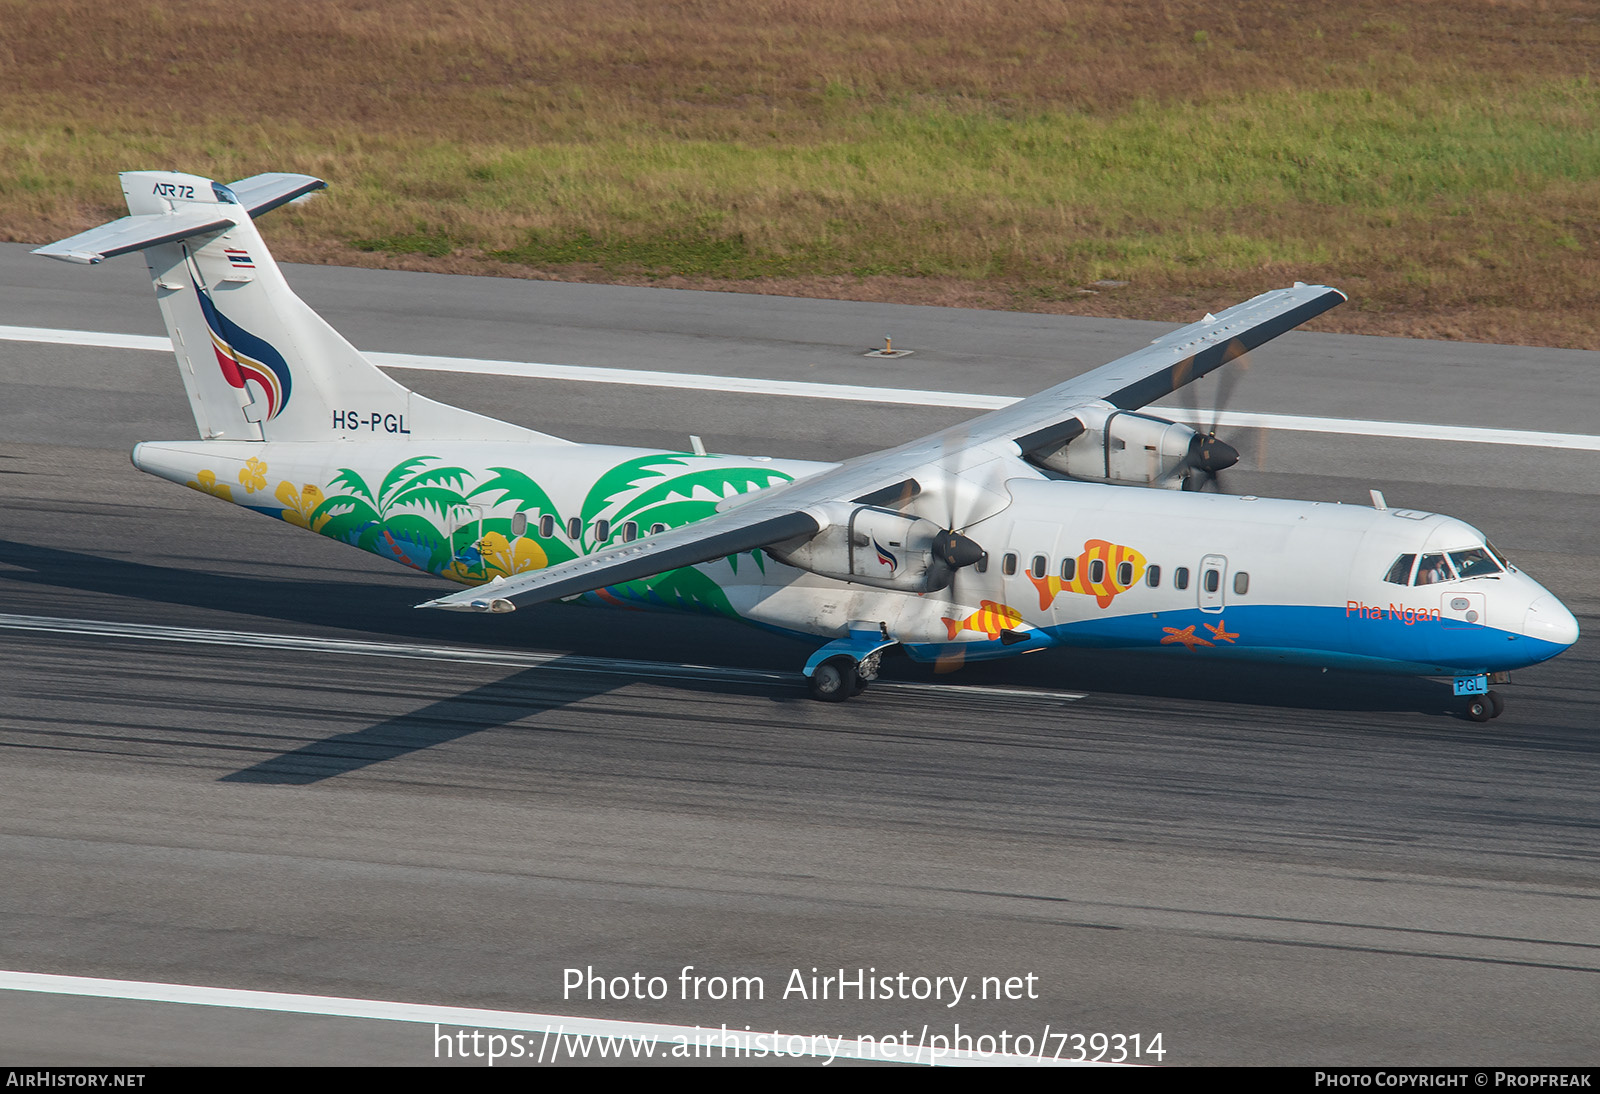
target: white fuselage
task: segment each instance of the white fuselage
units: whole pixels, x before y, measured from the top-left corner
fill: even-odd
[[[586,600],[620,606],[706,609],[786,632],[836,638],[858,625],[880,627],[917,659],[938,658],[957,648],[967,660],[1006,656],[1057,645],[1169,649],[1178,654],[1224,656],[1428,674],[1501,671],[1545,660],[1577,639],[1574,619],[1538,583],[1508,566],[1430,584],[1415,565],[1392,581],[1397,559],[1486,550],[1483,534],[1454,518],[1410,511],[1101,485],[1050,478],[1019,459],[994,486],[1010,503],[962,530],[989,553],[984,563],[960,570],[947,590],[918,594],[823,577],[751,553],[587,595]],[[544,446],[505,441],[308,443],[212,442],[142,443],[133,454],[137,467],[434,573],[471,584],[539,567],[710,514],[717,505],[746,491],[817,473],[833,465],[774,459],[650,452],[606,446]],[[540,497],[504,486],[509,468],[539,487]],[[916,499],[905,510],[938,521],[936,500]],[[889,568],[896,552],[888,547],[878,561]]]

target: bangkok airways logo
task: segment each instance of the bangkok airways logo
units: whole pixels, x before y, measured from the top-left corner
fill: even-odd
[[[287,406],[291,395],[292,375],[284,357],[268,342],[244,330],[221,313],[206,292],[194,285],[208,328],[219,367],[229,385],[250,395],[246,382],[254,382],[266,398],[267,410],[263,420],[275,419]]]
[[[876,550],[879,563],[888,566],[892,573],[897,569],[898,563],[897,557],[889,551],[874,538],[872,542]]]

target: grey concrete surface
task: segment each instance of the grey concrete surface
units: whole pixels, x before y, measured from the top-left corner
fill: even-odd
[[[1517,677],[1504,718],[1480,726],[1453,718],[1439,683],[1064,653],[965,671],[940,693],[879,690],[840,708],[809,703],[799,688],[411,662],[0,631],[0,968],[852,1036],[929,1029],[1162,1033],[1169,1063],[1594,1063],[1600,958],[1600,848],[1596,848],[1597,456],[1284,434],[1270,436],[1265,471],[1243,468],[1234,489],[1358,502],[1376,485],[1395,503],[1453,512],[1477,523],[1572,606],[1586,632],[1577,649]],[[807,647],[722,623],[556,607],[495,622],[412,611],[437,585],[337,545],[135,473],[124,455],[132,439],[193,434],[173,365],[158,355],[0,344],[0,612],[487,646],[793,671]],[[379,349],[788,376],[971,390],[1026,391],[1137,345],[1158,327],[1085,320],[297,267],[289,275],[359,345]],[[1308,335],[1259,352],[1239,408],[1592,432],[1595,355]],[[944,412],[412,373],[420,388],[583,439],[667,444],[695,431],[719,448],[834,458],[925,432]],[[9,1063],[428,1062],[428,1039],[405,1027],[0,993],[0,1061]],[[136,260],[72,270],[0,246],[0,323],[160,333]],[[777,998],[791,968],[1039,977],[1039,999],[995,1002],[819,1001]],[[562,998],[562,970],[590,966],[607,973],[762,975],[763,1001],[638,1003]],[[967,681],[1088,692],[1075,704],[963,693]],[[856,351],[886,333],[919,352],[863,379]]]

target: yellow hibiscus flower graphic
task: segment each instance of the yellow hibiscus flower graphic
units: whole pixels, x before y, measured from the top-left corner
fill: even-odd
[[[197,472],[196,480],[185,483],[188,487],[214,496],[229,502],[233,501],[230,485],[223,483],[217,483],[215,471],[207,469]]]
[[[548,557],[540,545],[530,537],[519,537],[513,545],[500,533],[488,532],[478,544],[483,558],[487,577],[512,575],[518,573],[542,569],[548,565]]]
[[[314,531],[319,531],[331,518],[331,514],[324,514],[313,524],[311,520],[312,516],[325,499],[319,488],[312,484],[306,484],[298,490],[290,481],[282,481],[274,495],[285,507],[281,514],[283,521]]]
[[[239,473],[239,480],[246,488],[249,494],[266,488],[268,464],[255,457],[251,457]]]

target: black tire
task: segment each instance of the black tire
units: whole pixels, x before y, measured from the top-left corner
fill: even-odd
[[[857,672],[855,682],[852,691],[852,696],[858,696],[867,690],[870,681],[861,676]]]
[[[833,657],[817,666],[809,680],[809,688],[814,699],[826,702],[842,702],[854,695],[858,679],[855,660],[847,656]]]
[[[1505,707],[1504,699],[1495,690],[1491,690],[1486,693],[1486,697],[1489,701],[1491,705],[1491,718],[1498,718],[1503,714]]]
[[[1467,718],[1475,722],[1486,722],[1494,716],[1492,703],[1487,695],[1469,697],[1464,712]]]

